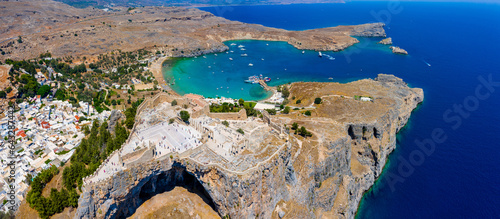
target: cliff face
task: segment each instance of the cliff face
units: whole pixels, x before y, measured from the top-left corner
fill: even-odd
[[[291,89],[291,95],[302,99],[305,104],[317,97],[322,97],[323,103],[317,106],[312,117],[304,117],[298,114],[294,114],[272,117],[273,121],[288,124],[293,121],[313,132],[313,137],[306,138],[291,134],[286,142],[263,161],[252,167],[241,171],[213,162],[207,163],[197,161],[190,156],[180,155],[166,156],[133,165],[104,181],[85,185],[79,201],[76,218],[110,218],[131,216],[142,203],[154,195],[180,186],[196,191],[207,198],[207,202],[222,216],[228,215],[232,218],[280,218],[284,217],[301,218],[337,217],[344,218],[353,218],[364,191],[369,189],[381,172],[388,156],[395,147],[396,134],[407,122],[413,109],[423,100],[423,91],[418,88],[409,88],[402,80],[391,75],[380,75],[374,80],[363,80],[347,84],[327,83],[293,83]],[[369,96],[372,101],[363,102],[349,97],[356,95]],[[201,154],[202,149],[198,148],[193,154]],[[307,92],[308,97],[301,97],[302,92]],[[332,90],[341,94],[332,94]]]

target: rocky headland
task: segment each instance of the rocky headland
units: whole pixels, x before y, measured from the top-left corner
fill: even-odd
[[[377,78],[357,81],[345,84],[308,82],[292,83],[290,87],[291,96],[303,101],[295,107],[312,107],[312,116],[306,116],[299,110],[273,116],[264,112],[262,119],[243,118],[229,121],[227,128],[220,125],[222,120],[210,118],[210,113],[199,114],[195,109],[204,105],[198,101],[190,102],[192,97],[175,97],[163,94],[144,102],[138,109],[137,123],[142,124],[134,128],[131,138],[138,132],[144,134],[151,125],[163,124],[162,118],[166,118],[169,111],[174,112],[181,109],[171,108],[169,102],[175,98],[180,102],[185,101],[195,116],[190,125],[203,132],[202,145],[179,153],[175,152],[161,155],[154,153],[161,149],[152,144],[129,155],[122,151],[117,153],[122,156],[123,168],[116,173],[95,182],[96,177],[85,179],[75,218],[120,218],[132,216],[145,202],[166,191],[171,191],[176,187],[182,187],[200,194],[208,205],[222,217],[241,218],[354,218],[362,194],[371,187],[382,171],[388,156],[396,146],[396,134],[407,122],[412,112],[423,99],[423,89],[409,87],[400,79],[392,75],[380,74]],[[227,153],[217,145],[211,144],[212,139],[218,138],[215,130],[226,130],[220,133],[229,133],[238,128],[243,129],[245,134],[230,135],[241,141],[232,147],[236,152]],[[314,135],[310,137],[301,136],[286,128],[296,123],[307,128]],[[315,97],[322,97],[322,104],[313,104]],[[359,96],[366,97],[369,101],[360,100]],[[202,127],[195,124],[209,124]],[[238,141],[228,140],[233,144]]]

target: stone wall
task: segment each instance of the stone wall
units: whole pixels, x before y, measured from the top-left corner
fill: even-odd
[[[245,109],[241,109],[239,112],[233,113],[208,113],[208,116],[215,119],[226,120],[246,120],[247,118],[246,111]]]

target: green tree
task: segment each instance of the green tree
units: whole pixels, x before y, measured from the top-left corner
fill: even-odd
[[[186,111],[182,110],[180,113],[180,115],[181,119],[185,122],[188,122],[190,117],[189,113]]]
[[[300,104],[301,102],[301,100],[299,98],[297,101],[296,99],[296,104]]]
[[[241,97],[238,101],[239,105],[242,106],[244,105],[244,101]]]
[[[282,97],[286,99],[289,97],[290,93],[290,92],[287,86],[285,84],[282,89]]]
[[[51,90],[50,86],[46,85],[44,85],[40,87],[37,92],[37,95],[39,95],[43,98],[47,96],[50,92],[50,88]]]
[[[221,123],[227,127],[229,126],[229,122],[225,120]]]
[[[307,116],[311,116],[311,113],[308,109],[304,114]]]
[[[314,103],[316,104],[320,104],[322,101],[322,99],[318,97],[319,98],[315,98]]]
[[[283,111],[284,114],[289,114],[290,110],[290,107],[288,106],[286,106]]]
[[[297,130],[298,129],[298,125],[295,121],[292,125],[292,130]]]
[[[171,103],[171,106],[176,106],[177,104],[177,100],[173,100]]]
[[[0,98],[6,98],[7,95],[5,91],[0,91]]]

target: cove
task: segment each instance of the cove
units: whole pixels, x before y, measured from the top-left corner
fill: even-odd
[[[358,38],[360,43],[341,52],[323,52],[323,57],[319,57],[317,51],[303,50],[298,50],[286,42],[272,41],[246,40],[228,41],[224,43],[230,49],[225,52],[209,54],[202,56],[187,58],[172,58],[163,63],[163,72],[165,80],[170,82],[170,87],[179,94],[193,93],[202,95],[206,97],[225,97],[249,100],[262,100],[270,96],[272,92],[266,92],[257,84],[251,84],[243,82],[250,76],[261,75],[272,78],[268,85],[275,86],[287,83],[301,81],[332,82],[348,82],[369,77],[375,77],[378,72],[368,65],[359,65],[364,60],[369,59],[373,62],[390,64],[399,60],[404,60],[409,57],[393,55],[386,45],[376,44],[382,38]],[[361,48],[364,53],[357,53]]]

